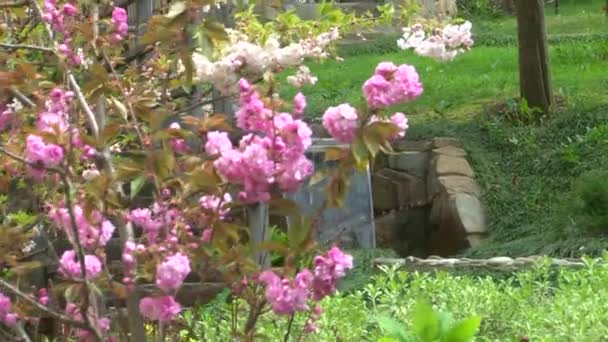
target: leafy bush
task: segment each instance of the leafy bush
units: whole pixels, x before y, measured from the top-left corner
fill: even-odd
[[[325,311],[318,323],[320,332],[304,336],[306,341],[377,341],[389,332],[379,324],[379,317],[390,317],[404,327],[404,331],[416,331],[421,325],[416,310],[422,298],[431,304],[434,311],[453,313],[454,327],[480,316],[481,322],[476,341],[511,341],[526,338],[532,341],[597,341],[608,335],[608,292],[604,290],[608,279],[608,268],[594,260],[586,260],[586,267],[579,269],[556,269],[544,264],[528,270],[496,276],[457,275],[440,272],[434,274],[402,272],[389,268],[372,277],[370,283],[356,291],[326,299],[322,304]],[[205,340],[216,341],[227,340],[231,325],[230,307],[239,303],[225,302],[218,308],[213,305],[199,309],[201,320],[190,320],[181,336],[186,336],[189,331],[198,331],[198,335],[191,335],[191,341]],[[260,317],[260,333],[267,337],[269,341],[281,341],[289,320],[267,313]],[[305,322],[302,318],[292,321],[292,330],[296,332],[289,341],[297,341]],[[238,318],[237,324],[244,324],[245,316]],[[215,327],[213,331],[202,327]],[[184,315],[194,315],[192,310]],[[438,317],[448,317],[443,313]]]
[[[487,16],[499,16],[501,13],[500,9],[496,6],[492,0],[458,0],[457,2],[458,10],[470,15]]]
[[[580,177],[575,185],[574,193],[575,197],[573,205],[574,210],[573,215],[577,221],[577,225],[588,229],[608,231],[608,180],[608,172],[603,170],[597,170],[585,174]]]

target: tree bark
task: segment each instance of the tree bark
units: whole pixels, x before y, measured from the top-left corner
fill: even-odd
[[[520,94],[522,99],[526,100],[530,108],[537,108],[544,113],[548,113],[554,101],[552,91],[552,87],[549,66],[549,60],[544,15],[544,0],[516,0],[518,28],[519,52]]]

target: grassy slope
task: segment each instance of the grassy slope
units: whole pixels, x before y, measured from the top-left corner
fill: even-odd
[[[602,8],[605,4],[605,0],[560,0],[560,9],[559,14],[555,14],[553,4],[547,6],[545,12],[545,16],[547,31],[550,35],[571,34],[583,34],[606,33],[607,23]],[[480,24],[473,30],[477,34],[504,35],[516,35],[516,20],[511,17],[501,17],[490,21],[482,19],[478,20],[472,18],[471,20]]]
[[[607,246],[608,240],[600,236],[593,236],[576,227],[566,212],[570,187],[577,175],[594,168],[608,168],[608,42],[590,43],[564,43],[551,47],[551,62],[555,93],[567,99],[567,105],[539,126],[518,126],[508,122],[490,110],[492,104],[516,97],[518,92],[517,48],[513,46],[505,47],[478,47],[449,64],[440,64],[402,52],[377,55],[372,54],[349,56],[344,63],[330,62],[312,67],[313,72],[320,78],[318,84],[304,91],[308,98],[310,117],[319,117],[327,106],[346,102],[357,103],[362,101],[360,87],[379,61],[414,64],[418,69],[425,87],[424,95],[417,102],[395,109],[405,111],[410,119],[409,139],[428,138],[434,136],[455,136],[461,139],[468,150],[479,181],[485,190],[484,201],[488,208],[492,241],[468,254],[477,256],[538,254],[574,255],[582,252],[596,252]]]

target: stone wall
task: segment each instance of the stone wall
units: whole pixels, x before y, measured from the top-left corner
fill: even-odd
[[[413,257],[408,257],[403,259],[385,258],[374,259],[373,263],[375,267],[386,266],[390,267],[395,266],[402,270],[409,271],[439,271],[462,270],[479,270],[490,271],[509,272],[536,267],[541,264],[545,263],[551,266],[569,268],[583,268],[588,267],[588,262],[582,259],[564,259],[550,258],[542,256],[533,256],[513,258],[507,257],[494,257],[487,259],[449,258],[443,258],[432,256],[424,259]],[[603,258],[595,258],[595,265],[604,267],[608,266]]]
[[[451,138],[435,138],[430,141],[401,141],[394,144],[394,153],[380,156],[373,167],[372,180],[372,193],[374,205],[376,229],[376,240],[379,247],[391,248],[401,255],[423,257],[431,254],[445,256],[453,255],[467,248],[479,245],[486,235],[486,221],[484,209],[479,199],[481,190],[474,178],[474,172],[458,140]]]

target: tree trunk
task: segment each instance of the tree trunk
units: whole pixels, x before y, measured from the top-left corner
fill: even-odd
[[[539,108],[544,114],[549,111],[553,103],[553,99],[546,34],[544,16],[544,0],[516,0],[518,28],[519,52],[520,92],[521,98],[526,100],[530,108]]]

